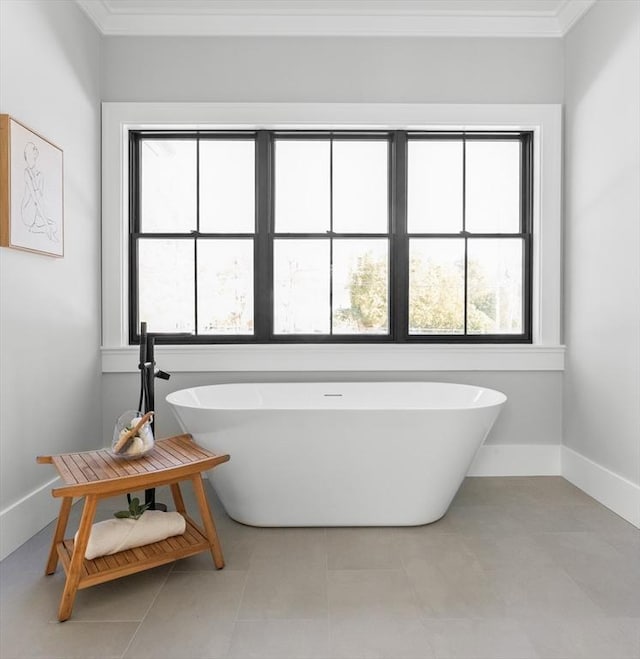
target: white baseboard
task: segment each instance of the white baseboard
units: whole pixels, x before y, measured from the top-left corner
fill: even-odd
[[[481,447],[468,473],[469,476],[536,476],[561,475],[561,457],[559,445],[493,445],[489,444]]]
[[[640,528],[640,486],[626,479],[567,447],[563,445],[561,456],[562,476],[576,486],[633,525]]]
[[[56,477],[9,506],[0,512],[0,561],[14,551],[58,516],[61,499],[54,499],[51,495],[51,489],[60,479]]]

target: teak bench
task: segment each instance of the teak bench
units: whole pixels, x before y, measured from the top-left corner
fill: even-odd
[[[225,567],[222,551],[203,485],[201,473],[229,460],[229,455],[217,455],[197,445],[190,436],[185,434],[157,441],[152,452],[137,460],[130,460],[114,457],[107,449],[38,457],[38,463],[55,465],[65,485],[52,490],[53,497],[63,497],[45,572],[48,576],[54,573],[60,558],[66,574],[66,581],[59,608],[58,619],[63,622],[70,617],[77,590],[118,578],[210,550],[216,569]],[[183,535],[171,537],[165,540],[90,560],[84,558],[97,506],[98,500],[140,490],[164,486],[170,486],[176,509],[186,519],[186,530]],[[192,482],[204,528],[200,527],[187,515],[179,483],[187,480]],[[76,541],[64,538],[74,496],[85,498]]]

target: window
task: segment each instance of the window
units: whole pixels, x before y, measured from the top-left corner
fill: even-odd
[[[460,136],[427,134],[409,136],[407,166],[407,230],[409,249],[409,335],[484,337],[523,337],[530,335],[527,303],[530,242],[529,141],[526,135],[499,134],[471,134]]]
[[[163,341],[178,343],[356,342],[531,343],[532,133],[528,131],[490,132],[332,131],[133,131],[129,132],[130,163],[129,244],[129,339],[135,344],[140,320]]]
[[[151,135],[134,139],[138,176],[131,211],[136,230],[131,243],[131,279],[135,284],[131,317],[135,326],[138,317],[148,322],[149,331],[168,334],[184,333],[198,337],[233,336],[252,336],[254,331],[255,173],[255,140],[250,136],[217,136],[205,139],[192,133]]]
[[[390,247],[388,189],[389,173],[389,138],[377,135],[300,137],[276,135],[272,143],[275,168],[273,242],[273,336],[389,336],[389,257]]]

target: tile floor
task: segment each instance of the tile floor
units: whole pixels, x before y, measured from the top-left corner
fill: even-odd
[[[209,490],[228,566],[217,572],[206,554],[78,592],[72,619],[62,624],[55,619],[63,582],[61,567],[51,578],[43,575],[52,524],[0,563],[0,658],[5,659],[33,658],[204,659],[224,658],[317,659],[385,658],[396,659],[640,659],[640,532],[559,477],[531,478],[467,478],[445,518],[429,526],[409,528],[352,528],[260,529],[243,526],[228,519]],[[101,504],[100,514],[104,519],[121,505],[109,499]],[[158,490],[158,501],[169,501],[166,491]],[[72,522],[77,523],[80,511],[76,505]]]

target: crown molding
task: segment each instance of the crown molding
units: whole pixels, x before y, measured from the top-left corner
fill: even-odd
[[[321,2],[294,0],[190,0],[157,2],[128,0],[75,0],[105,36],[360,36],[383,37],[562,37],[597,0],[563,0],[557,3],[552,0],[525,5],[508,4],[497,0],[383,0],[325,0]]]
[[[104,2],[101,0],[76,0],[76,4],[80,6],[92,21],[99,31],[104,35],[109,34],[109,24],[111,13]]]
[[[596,2],[596,0],[565,0],[558,11],[556,16],[559,28],[562,36],[566,35],[570,30],[580,19]]]

